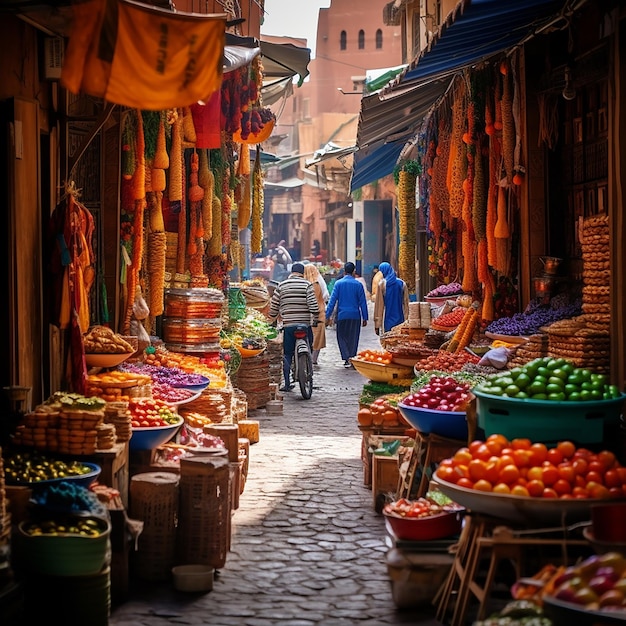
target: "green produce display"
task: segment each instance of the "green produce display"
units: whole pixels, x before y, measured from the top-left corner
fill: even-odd
[[[106,523],[92,518],[86,518],[74,517],[76,518],[58,519],[51,519],[23,524],[21,528],[26,535],[33,536],[55,536],[63,534],[76,535],[87,537],[97,537],[107,531],[108,527]]]
[[[8,482],[19,483],[30,483],[62,478],[85,475],[93,471],[93,467],[77,461],[68,462],[52,459],[36,452],[19,452],[3,460],[5,475]]]
[[[552,626],[552,620],[545,616],[541,607],[532,602],[524,600],[519,600],[508,603],[500,613],[495,614],[484,620],[474,622],[473,626]]]
[[[622,395],[618,386],[608,384],[608,378],[603,374],[595,373],[585,368],[579,368],[566,359],[560,358],[542,357],[534,360],[523,366],[490,376],[476,386],[476,390],[489,395],[523,399],[581,402],[617,399]]]
[[[404,385],[401,386],[388,383],[369,381],[363,387],[359,400],[360,404],[368,405],[372,403],[379,397],[395,394],[400,394],[405,395],[404,391],[409,391],[410,385]]]

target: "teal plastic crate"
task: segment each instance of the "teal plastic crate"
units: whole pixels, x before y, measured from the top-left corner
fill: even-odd
[[[484,430],[486,437],[492,434],[501,434],[510,439],[523,437],[539,442],[554,442],[570,438],[579,444],[599,443],[603,441],[605,424],[618,422],[621,416],[626,394],[617,399],[581,402],[518,399],[486,394],[477,390],[472,390],[477,399],[476,405],[478,426]]]

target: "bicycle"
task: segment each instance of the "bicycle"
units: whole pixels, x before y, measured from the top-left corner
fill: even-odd
[[[294,355],[291,366],[291,374],[294,384],[297,380],[303,400],[307,400],[311,398],[313,390],[313,366],[311,352],[311,346],[309,340],[309,326],[305,324],[296,324],[294,331],[295,344]],[[311,325],[316,326],[316,321]],[[286,381],[286,385],[291,381]],[[281,330],[284,330],[284,326]]]

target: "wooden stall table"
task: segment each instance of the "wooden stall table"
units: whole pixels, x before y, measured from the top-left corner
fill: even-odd
[[[444,622],[448,613],[452,612],[451,620],[447,623],[451,626],[464,626],[472,596],[479,602],[477,617],[479,620],[484,618],[489,604],[490,596],[500,562],[505,558],[513,563],[517,579],[523,576],[524,556],[538,551],[529,551],[529,548],[545,548],[549,546],[560,548],[562,563],[568,565],[570,549],[576,546],[583,546],[588,549],[589,545],[586,540],[572,538],[569,527],[543,528],[539,529],[515,528],[508,521],[485,515],[468,513],[458,542],[453,549],[454,560],[447,579],[432,602],[437,606],[436,620]],[[479,576],[479,566],[483,560],[488,560],[487,572],[483,580]]]
[[[438,463],[444,459],[452,456],[460,448],[467,445],[467,441],[447,438],[433,433],[429,434],[424,434],[417,431],[414,446],[405,475],[401,479],[398,491],[399,497],[404,497],[408,499],[424,497],[427,492],[431,477],[432,465]],[[418,491],[414,492],[415,482],[419,475]]]

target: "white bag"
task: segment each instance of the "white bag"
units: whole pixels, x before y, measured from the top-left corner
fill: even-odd
[[[146,349],[151,343],[150,337],[143,325],[139,320],[134,319],[130,321],[130,334],[137,337],[138,341],[138,346],[137,350],[142,351]]]

